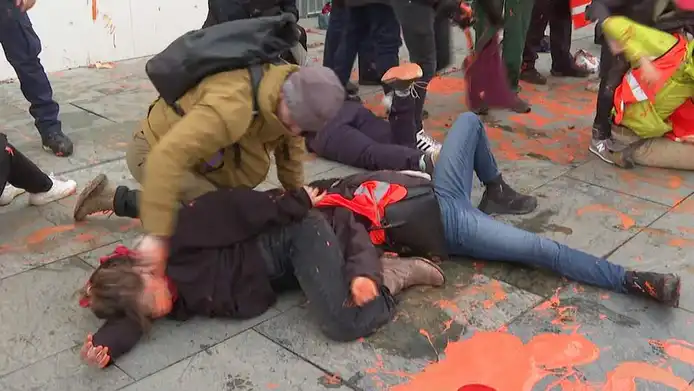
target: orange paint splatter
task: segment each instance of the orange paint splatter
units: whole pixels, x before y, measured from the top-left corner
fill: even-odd
[[[69,225],[65,225],[49,227],[43,228],[36,231],[31,234],[25,238],[25,243],[28,245],[36,245],[42,243],[47,239],[55,235],[62,233],[71,231],[75,229],[74,223]]]
[[[428,93],[438,94],[445,95],[449,95],[466,92],[467,88],[467,84],[463,78],[453,77],[440,76],[436,76],[430,82],[427,89]]]
[[[594,204],[581,208],[576,212],[577,216],[581,216],[587,213],[606,213],[615,215],[620,218],[623,229],[627,230],[635,226],[636,224],[635,220],[626,214],[619,211],[609,206],[601,204]]]
[[[96,21],[98,14],[98,7],[97,0],[91,0],[91,12],[92,20],[95,21]]]
[[[601,391],[637,391],[635,379],[641,379],[666,385],[673,389],[681,391],[694,390],[694,387],[690,386],[688,381],[676,376],[671,372],[663,368],[660,368],[650,364],[638,362],[627,362],[619,365],[607,375],[607,382]]]

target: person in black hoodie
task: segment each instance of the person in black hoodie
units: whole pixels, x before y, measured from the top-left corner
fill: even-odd
[[[323,209],[321,213],[310,208],[323,197],[315,189],[307,188],[286,192],[275,190],[263,192],[240,188],[208,193],[181,208],[176,232],[170,241],[169,258],[164,268],[151,268],[141,264],[136,253],[121,247],[112,255],[104,258],[82,291],[80,304],[91,309],[96,316],[107,321],[96,333],[88,336],[80,353],[89,364],[103,368],[131,349],[148,329],[152,320],[166,316],[181,321],[196,315],[245,319],[260,315],[275,303],[277,293],[300,286],[305,294],[325,336],[335,340],[349,341],[368,335],[391,319],[395,306],[394,295],[412,285],[442,285],[445,277],[439,268],[423,258],[400,258],[382,255],[371,242],[365,228],[356,222],[351,212],[338,208]]]

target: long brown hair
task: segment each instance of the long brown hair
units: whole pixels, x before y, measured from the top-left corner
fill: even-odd
[[[98,318],[105,319],[114,319],[126,317],[138,322],[144,330],[148,330],[151,323],[148,312],[141,300],[144,284],[142,277],[134,267],[136,262],[129,256],[117,256],[109,259],[103,263],[93,272],[87,284],[80,292],[81,298],[88,301],[89,307]]]

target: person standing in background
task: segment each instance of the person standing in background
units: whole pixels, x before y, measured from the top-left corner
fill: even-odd
[[[59,106],[53,97],[53,91],[49,80],[40,60],[39,55],[42,49],[42,44],[33,27],[27,11],[35,5],[36,0],[6,0],[0,8],[0,40],[7,60],[16,72],[22,93],[30,104],[29,111],[35,121],[35,125],[41,136],[43,148],[62,158],[73,154],[73,142],[63,133],[61,121],[59,119]]]
[[[575,65],[574,59],[570,52],[572,39],[572,25],[570,0],[535,0],[530,26],[527,35],[523,52],[523,62],[520,75],[520,79],[531,84],[542,85],[547,84],[547,78],[538,72],[534,65],[538,57],[537,49],[539,47],[548,23],[550,27],[550,48],[552,60],[551,75],[557,77],[573,77],[584,78],[589,76],[590,72]]]
[[[334,65],[334,70],[342,83],[346,85],[349,80],[354,63],[362,42],[369,41],[378,79],[380,79],[387,70],[399,64],[399,48],[402,43],[400,37],[400,26],[388,0],[345,0],[347,12],[347,21],[340,45],[335,54]]]
[[[475,46],[486,46],[490,39],[497,39],[499,30],[503,28],[502,56],[505,63],[510,86],[517,94],[520,90],[519,84],[523,51],[530,22],[532,15],[534,0],[504,0],[504,12],[503,23],[500,27],[490,16],[485,6],[485,1],[475,0],[473,4],[476,20],[474,27],[476,38]],[[512,110],[519,113],[526,113],[531,111],[530,105],[518,97]]]

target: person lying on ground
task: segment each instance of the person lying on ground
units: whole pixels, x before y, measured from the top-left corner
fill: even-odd
[[[73,180],[62,181],[46,174],[16,148],[8,142],[7,137],[4,133],[0,133],[0,206],[10,205],[14,199],[25,192],[29,193],[29,204],[39,206],[65,198],[75,193],[77,185]]]
[[[413,85],[422,75],[421,67],[413,62],[390,68],[382,77],[382,83],[391,89],[390,95],[392,99],[387,121],[377,116],[360,102],[345,101],[335,118],[331,121],[319,132],[306,135],[306,145],[308,150],[324,158],[367,170],[419,170],[430,173],[433,168],[431,161],[439,153],[440,144],[418,129],[415,120],[415,99],[413,95]]]
[[[141,217],[144,229],[149,234],[157,254],[164,254],[168,239],[174,231],[176,212],[180,201],[187,201],[219,188],[243,187],[252,188],[264,181],[271,165],[270,153],[274,154],[279,181],[287,189],[298,189],[304,184],[303,163],[305,152],[302,133],[318,131],[336,115],[344,100],[344,89],[331,69],[320,67],[299,67],[292,65],[265,65],[257,96],[258,112],[254,114],[253,91],[247,69],[227,71],[208,76],[178,101],[186,114],[181,118],[163,99],[158,99],[151,105],[147,117],[135,132],[126,154],[127,165],[134,178],[142,184]],[[112,206],[91,201],[105,189],[105,182],[92,182],[78,202],[74,217],[78,221],[102,208],[111,210]]]
[[[692,101],[694,81],[694,63],[692,59],[694,44],[681,34],[672,34],[639,24],[625,17],[615,16],[606,19],[601,26],[609,45],[615,53],[624,55],[631,67],[614,93],[614,123],[630,130],[641,139],[634,142],[626,149],[613,154],[617,165],[628,168],[633,166],[635,158],[643,164],[669,168],[694,169],[694,162],[689,158],[694,146],[679,146],[668,142],[694,143],[694,128],[691,123],[694,118],[694,102]]]
[[[391,319],[395,311],[394,295],[412,285],[444,285],[443,272],[426,259],[385,256],[373,246],[365,229],[348,210],[330,210],[323,214],[311,208],[322,196],[316,189],[307,188],[285,192],[274,190],[263,192],[238,188],[221,190],[205,194],[179,210],[179,223],[169,243],[169,256],[162,268],[150,268],[142,263],[137,254],[121,247],[112,255],[103,259],[82,291],[80,303],[106,322],[95,334],[87,336],[81,354],[89,364],[103,368],[130,350],[148,330],[152,322],[163,317],[185,320],[193,316],[221,317],[243,319],[259,316],[274,304],[278,293],[299,287],[309,300],[309,307],[326,337],[339,341],[351,341],[371,334]]]
[[[442,231],[447,252],[452,255],[482,260],[511,262],[550,270],[572,280],[617,292],[648,297],[670,306],[677,307],[679,303],[680,278],[676,275],[625,269],[604,259],[567,246],[496,220],[487,214],[528,214],[537,208],[536,197],[520,194],[504,181],[491,150],[484,127],[478,116],[472,113],[465,113],[459,116],[449,131],[435,165],[432,181],[443,226]],[[426,224],[420,217],[437,213],[418,210],[423,203],[415,203],[405,210],[413,219],[399,215],[399,221],[417,220],[416,224],[406,225],[415,231],[405,235],[413,240],[432,234],[431,224]],[[379,179],[373,177],[374,173],[362,173],[339,179],[314,182],[311,186],[341,194],[347,194],[342,186],[363,182],[363,178]],[[471,203],[473,172],[486,187],[479,209]],[[400,175],[393,171],[382,171],[380,180],[389,182],[388,176]],[[400,243],[404,247],[416,248],[415,243]],[[364,219],[359,218],[370,230],[373,224]],[[415,178],[412,184],[418,184],[421,178]]]

